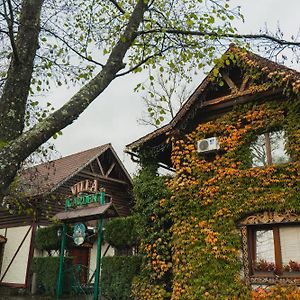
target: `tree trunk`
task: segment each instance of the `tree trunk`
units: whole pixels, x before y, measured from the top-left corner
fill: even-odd
[[[40,17],[43,0],[24,0],[22,3],[21,13],[20,15],[18,31],[15,43],[15,48],[11,56],[11,60],[7,75],[7,79],[4,86],[2,95],[0,99],[0,139],[1,143],[13,140],[23,132],[24,126],[24,120],[27,100],[29,95],[30,85],[34,64],[34,60],[38,46],[38,40],[40,29]]]
[[[8,188],[16,174],[19,168],[20,163],[24,161],[28,156],[57,132],[70,124],[79,117],[79,116],[96,97],[100,95],[116,76],[116,75],[124,66],[123,60],[126,53],[131,46],[136,37],[136,33],[141,22],[147,6],[144,0],[139,0],[132,13],[124,32],[116,45],[112,50],[106,64],[100,72],[89,82],[76,93],[63,107],[52,114],[43,121],[39,123],[32,128],[4,146],[0,147],[0,201],[8,192]]]

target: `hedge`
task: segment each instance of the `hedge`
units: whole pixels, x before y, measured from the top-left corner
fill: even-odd
[[[141,261],[141,256],[114,256],[112,257],[104,257],[102,261],[102,279],[101,277],[102,285],[102,295],[108,300],[127,300],[131,299],[131,286],[133,277],[137,275],[140,269]]]
[[[31,269],[33,273],[36,273],[37,286],[37,290],[39,294],[50,295],[55,295],[56,287],[57,283],[57,279],[59,264],[59,257],[34,257],[32,267]],[[65,275],[63,289],[63,293],[70,293],[70,277],[68,272],[66,272]],[[72,258],[68,257],[64,257],[64,269],[69,270],[72,263]]]
[[[131,248],[138,244],[138,237],[135,224],[135,219],[131,216],[127,217],[113,219],[106,223],[105,228],[104,237],[105,241],[118,250],[121,250]]]

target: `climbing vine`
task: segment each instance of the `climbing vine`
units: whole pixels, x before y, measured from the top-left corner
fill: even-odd
[[[156,195],[150,202],[140,201],[146,223],[140,227],[147,228],[143,246],[145,253],[148,276],[152,281],[136,280],[135,288],[140,291],[137,299],[169,299],[176,300],[223,299],[276,299],[277,292],[282,294],[282,289],[273,289],[269,298],[267,292],[259,294],[248,287],[241,276],[242,264],[240,256],[241,252],[241,240],[240,231],[237,227],[238,222],[249,215],[264,211],[287,212],[300,213],[299,201],[300,197],[300,145],[299,100],[293,99],[289,101],[275,101],[264,103],[253,103],[235,107],[232,111],[213,121],[202,123],[192,132],[179,139],[171,138],[172,146],[172,162],[176,172],[176,176],[166,181],[167,190],[171,192],[159,198],[158,187],[153,187],[154,191],[146,190],[140,195]],[[287,163],[253,168],[250,146],[262,132],[284,130],[288,141],[285,147],[292,160]],[[220,150],[213,156],[202,156],[197,153],[197,141],[212,136],[219,136]],[[161,211],[168,220],[168,231],[161,230]],[[171,289],[166,289],[167,283],[163,274],[171,274]],[[142,182],[148,182],[152,188],[151,176],[139,177]],[[157,261],[166,261],[167,270],[161,267],[163,264]],[[159,248],[161,244],[168,250],[167,254]],[[296,293],[287,288],[287,293]],[[160,188],[165,189],[162,182]]]
[[[136,203],[135,208],[135,212],[137,228],[141,241],[140,250],[144,257],[141,273],[135,278],[132,291],[133,295],[136,299],[164,299],[169,298],[171,287],[171,280],[172,276],[171,267],[171,253],[170,242],[171,234],[170,230],[171,224],[171,220],[168,216],[169,206],[169,200],[170,194],[165,184],[165,178],[157,175],[157,163],[151,159],[143,159],[142,168],[134,180],[134,192]]]

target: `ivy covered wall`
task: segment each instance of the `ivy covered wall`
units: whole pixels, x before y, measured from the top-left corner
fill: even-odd
[[[133,293],[137,299],[189,299],[275,299],[276,293],[282,293],[282,289],[274,289],[268,297],[266,293],[251,292],[251,288],[245,284],[241,275],[242,266],[241,255],[241,235],[237,225],[239,221],[249,215],[265,211],[276,212],[300,212],[300,104],[298,98],[287,101],[271,101],[237,106],[230,112],[213,121],[201,124],[192,132],[179,139],[173,139],[172,162],[176,170],[176,176],[163,182],[153,173],[147,173],[147,167],[140,175],[136,187],[138,203],[137,208],[142,211],[144,234],[142,248],[145,253],[144,273],[136,278]],[[257,136],[264,132],[282,129],[285,131],[287,139],[286,149],[292,159],[289,163],[253,168],[251,164],[250,144],[255,141]],[[197,141],[212,136],[219,137],[220,149],[215,157],[208,159],[196,152]],[[294,294],[297,296],[286,299],[299,299],[299,293],[289,291],[290,295]],[[164,192],[161,196],[159,190]],[[161,182],[157,187],[156,182]]]

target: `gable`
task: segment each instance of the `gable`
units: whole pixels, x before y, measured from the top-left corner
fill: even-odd
[[[300,73],[259,56],[253,53],[244,50],[232,44],[229,48],[216,63],[214,67],[207,76],[191,95],[170,123],[126,146],[126,151],[132,155],[138,156],[138,152],[143,148],[155,148],[159,159],[168,165],[170,162],[170,145],[166,145],[170,133],[180,135],[188,132],[197,126],[201,122],[215,119],[221,114],[231,109],[236,103],[247,103],[247,102],[281,98],[283,100],[286,96],[285,91],[288,90],[296,96],[300,93]]]
[[[78,174],[86,172],[90,176],[98,175],[108,179],[108,177],[121,180],[125,183],[131,185],[131,179],[129,175],[110,144],[106,144],[98,147],[67,156],[60,159],[41,164],[28,169],[23,172],[20,179],[25,194],[31,196],[36,196],[55,191],[63,185],[68,190],[72,183],[77,180]]]
[[[130,176],[117,156],[112,148],[108,148],[107,150],[102,153],[81,170],[80,172],[87,175],[94,176],[93,175],[101,179],[105,179],[121,183],[130,185],[132,184]]]

